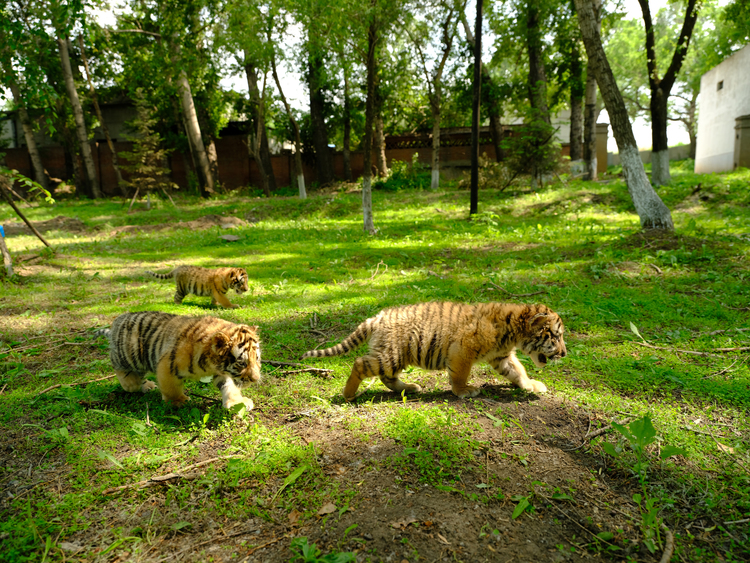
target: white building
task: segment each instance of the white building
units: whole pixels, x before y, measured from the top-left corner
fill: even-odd
[[[701,79],[700,100],[695,166],[695,173],[705,173],[731,171],[738,165],[735,154],[739,153],[740,145],[736,146],[742,139],[741,131],[734,128],[738,125],[738,118],[750,115],[750,45],[743,48],[703,75]],[[743,161],[738,164],[747,166]]]

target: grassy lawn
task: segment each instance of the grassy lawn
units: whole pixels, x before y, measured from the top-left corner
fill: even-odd
[[[480,214],[469,220],[466,190],[376,190],[372,196],[377,236],[363,233],[359,191],[313,192],[308,200],[227,195],[207,201],[185,198],[128,214],[125,201],[61,201],[22,209],[29,219],[43,227],[54,253],[29,234],[8,234],[17,275],[0,283],[0,479],[0,540],[4,561],[507,561],[658,560],[674,535],[674,561],[738,561],[750,559],[750,172],[696,176],[689,161],[673,165],[673,184],[658,191],[673,214],[675,234],[642,232],[624,183],[617,175],[598,182],[552,183],[535,193],[524,187],[480,192]],[[402,379],[423,386],[422,394],[402,397],[375,381],[351,404],[340,393],[357,353],[293,365],[306,350],[337,344],[362,321],[385,307],[433,300],[542,302],[560,314],[566,326],[567,357],[540,370],[520,354],[530,376],[545,382],[551,392],[538,396],[514,389],[484,365],[475,365],[471,382],[484,388],[477,399],[459,400],[451,394],[446,374],[408,368]],[[239,416],[221,410],[219,391],[209,384],[188,383],[189,405],[179,408],[165,407],[158,392],[129,394],[113,378],[107,342],[90,335],[124,312],[147,310],[214,316],[260,327],[264,381],[244,391],[257,408]],[[173,304],[174,284],[145,276],[144,270],[164,272],[179,264],[246,267],[251,291],[227,296],[241,309],[210,308],[208,298],[188,296],[182,305]],[[630,424],[631,440],[615,428],[589,436],[612,423]],[[8,206],[2,206],[0,224],[19,222]],[[643,443],[645,415],[656,432],[649,444]]]

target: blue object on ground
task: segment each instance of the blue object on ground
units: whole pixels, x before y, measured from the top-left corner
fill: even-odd
[[[2,225],[0,225],[0,237],[5,237],[5,235],[4,230]]]

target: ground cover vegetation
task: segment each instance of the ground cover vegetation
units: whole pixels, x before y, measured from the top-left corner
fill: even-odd
[[[749,558],[750,315],[748,171],[697,176],[689,160],[672,166],[672,184],[658,190],[674,217],[675,232],[642,231],[618,169],[596,183],[563,178],[534,191],[520,185],[481,191],[479,214],[468,218],[468,191],[457,186],[429,191],[430,172],[401,172],[372,191],[379,232],[374,237],[361,230],[361,193],[353,183],[310,192],[308,199],[251,197],[241,192],[208,199],[175,197],[176,207],[154,194],[149,211],[138,201],[132,214],[123,213],[130,200],[41,202],[23,211],[44,233],[53,251],[22,230],[8,206],[0,209],[17,273],[0,284],[0,495],[0,536],[4,561],[657,561],[673,546],[673,561],[740,561]],[[483,390],[475,399],[459,400],[451,393],[445,374],[409,368],[402,378],[424,388],[420,395],[399,396],[375,380],[354,403],[345,403],[340,393],[356,354],[297,364],[304,351],[337,343],[363,320],[385,307],[430,300],[543,302],[560,314],[566,325],[567,357],[539,371],[522,355],[530,374],[550,387],[549,395],[532,395],[501,382],[487,365],[475,365],[472,378]],[[144,310],[215,316],[260,327],[264,365],[262,382],[244,391],[256,404],[252,412],[226,412],[211,384],[188,383],[189,404],[182,408],[165,407],[158,393],[125,393],[113,377],[105,340],[91,336],[123,312]],[[195,295],[175,306],[172,286],[143,273],[182,264],[246,267],[251,291],[232,298],[241,309],[216,309]]]

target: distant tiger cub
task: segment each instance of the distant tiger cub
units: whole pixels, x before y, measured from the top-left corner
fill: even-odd
[[[148,372],[155,373],[163,399],[175,406],[182,406],[188,399],[184,392],[184,379],[198,380],[207,376],[213,376],[213,382],[222,394],[222,404],[226,409],[243,402],[249,410],[253,408],[252,399],[242,397],[240,388],[261,378],[261,359],[257,327],[237,324],[211,317],[186,317],[158,312],[139,312],[120,315],[114,321],[110,329],[100,329],[95,334],[108,336],[110,341],[110,357],[120,384],[127,392],[150,391],[157,386],[151,381],[144,380]]]
[[[544,305],[525,305],[500,303],[466,304],[446,302],[432,302],[386,309],[360,324],[358,328],[341,343],[328,349],[307,351],[302,358],[341,355],[369,341],[369,353],[356,360],[343,391],[346,400],[353,400],[362,380],[376,376],[390,389],[399,392],[421,392],[420,385],[403,383],[398,376],[406,366],[413,365],[432,370],[447,369],[453,393],[461,398],[473,397],[479,394],[479,388],[467,384],[473,363],[488,362],[494,369],[517,387],[539,393],[548,391],[544,383],[529,378],[523,366],[516,357],[515,350],[519,349],[529,355],[538,367],[543,367],[549,359],[559,359],[567,354],[563,336],[564,327],[560,317]]]
[[[189,294],[212,297],[212,305],[218,303],[227,308],[236,308],[240,306],[230,303],[226,296],[229,289],[233,289],[239,294],[243,293],[248,290],[248,276],[246,270],[242,268],[220,268],[214,269],[192,266],[181,266],[166,274],[160,274],[148,271],[146,273],[159,279],[167,279],[174,278],[176,283],[176,292],[174,298],[175,303],[181,304],[184,297]]]

